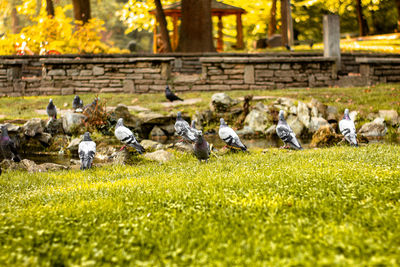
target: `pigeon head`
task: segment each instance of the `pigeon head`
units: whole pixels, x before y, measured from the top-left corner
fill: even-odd
[[[49,99],[49,103],[53,103],[53,100],[51,99]]]
[[[284,121],[285,120],[284,116],[284,112],[285,111],[281,110],[279,112],[279,120],[280,120]]]
[[[166,85],[165,91],[168,91],[166,92],[170,91],[169,85]]]
[[[79,96],[77,95],[75,95],[74,99],[75,101],[79,100]]]
[[[350,119],[349,113],[349,109],[346,108],[344,112],[344,118],[346,119]]]
[[[83,141],[92,141],[91,136],[90,138],[90,133],[89,132],[85,132],[83,136]]]
[[[119,118],[117,122],[116,127],[117,128],[121,126],[123,126],[123,119],[121,118]]]
[[[222,117],[221,119],[220,117],[220,125],[223,126],[227,126],[227,125]]]
[[[178,112],[177,113],[177,120],[182,120],[182,116],[180,111]]]

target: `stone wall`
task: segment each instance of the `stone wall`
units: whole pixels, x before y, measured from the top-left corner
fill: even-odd
[[[367,85],[371,85],[379,83],[400,83],[400,58],[357,58],[357,61],[360,65],[360,74],[362,78],[366,81]]]

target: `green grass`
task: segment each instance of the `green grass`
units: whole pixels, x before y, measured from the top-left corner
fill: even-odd
[[[271,96],[278,97],[282,96],[289,97],[305,101],[310,101],[313,97],[326,104],[337,106],[341,112],[347,107],[351,110],[359,110],[364,117],[370,112],[378,111],[380,109],[394,109],[400,112],[400,85],[396,84],[388,85],[387,84],[370,87],[342,88],[312,88],[272,90],[260,91],[262,90],[252,91],[245,90],[239,91],[230,91],[226,93],[234,98],[252,94],[256,96]],[[202,101],[195,104],[168,108],[164,107],[161,103],[166,101],[163,93],[153,94],[100,94],[100,98],[106,101],[107,106],[115,106],[120,103],[128,105],[139,105],[163,114],[168,114],[171,112],[183,111],[190,116],[197,110],[203,110],[208,108],[212,95],[216,92],[189,92],[180,94],[184,99],[195,98],[202,98]],[[37,96],[33,97],[0,97],[0,116],[0,122],[15,119],[27,119],[35,117],[46,118],[46,115],[40,115],[34,111],[40,109],[45,109],[48,103],[48,99],[52,97],[58,109],[64,109],[64,103],[69,103],[67,108],[71,108],[73,96]],[[95,94],[86,94],[81,96],[85,104],[93,101]],[[263,101],[267,104],[273,103],[274,99]]]
[[[259,152],[230,154],[213,159],[207,164],[200,164],[190,155],[177,153],[175,161],[162,165],[144,160],[133,166],[109,166],[86,171],[69,171],[34,174],[18,172],[5,173],[0,178],[0,265],[76,265],[89,266],[110,265],[155,266],[164,265],[185,266],[189,265],[202,266],[271,266],[314,265],[365,266],[378,265],[395,266],[400,264],[400,147],[389,145],[370,145],[357,149],[345,147],[299,151],[281,151],[273,148],[263,154]]]

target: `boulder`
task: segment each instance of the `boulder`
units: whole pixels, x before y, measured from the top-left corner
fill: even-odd
[[[49,146],[51,142],[52,135],[48,133],[42,133],[34,137],[39,141],[39,142],[45,146]]]
[[[159,126],[161,130],[165,133],[170,136],[173,136],[175,132],[174,124],[169,124],[167,125],[163,125]],[[198,123],[196,123],[196,128],[199,129],[200,127]]]
[[[150,160],[151,160],[163,163],[167,162],[173,159],[174,157],[174,155],[170,152],[163,150],[159,150],[154,152],[148,153],[145,154],[144,157]]]
[[[334,123],[338,122],[338,116],[339,118],[338,109],[334,106],[327,106],[326,111],[326,118],[329,123]]]
[[[329,125],[328,121],[321,117],[312,117],[311,120],[309,131],[311,133],[315,133],[320,127],[325,126],[329,126]]]
[[[78,151],[79,145],[82,139],[80,138],[76,138],[72,139],[67,147],[67,149],[73,153],[77,153]]]
[[[398,124],[399,122],[399,118],[398,114],[396,110],[379,110],[379,117],[384,119],[387,124],[394,126]]]
[[[366,118],[367,120],[372,121],[379,117],[380,117],[378,113],[369,113]]]
[[[311,147],[315,148],[316,147],[326,147],[333,146],[337,144],[341,141],[343,140],[343,136],[336,133],[330,126],[326,125],[322,126],[313,134],[310,146]]]
[[[233,99],[226,94],[224,93],[215,93],[217,94],[213,94],[211,98],[211,104],[210,106],[211,110],[218,112],[224,112],[228,111],[231,107],[239,103],[239,101]]]
[[[174,116],[163,115],[155,112],[149,111],[151,112],[142,112],[138,114],[138,116],[143,122],[143,123],[155,125],[159,125],[175,123],[176,117]]]
[[[203,111],[196,111],[196,113],[192,116],[192,120],[196,121],[196,128],[200,130],[203,130],[203,126],[206,125],[207,125],[214,121],[217,122],[217,118],[215,114],[210,110],[205,110]]]
[[[194,150],[192,145],[189,144],[184,142],[179,142],[174,144],[170,146],[167,147],[174,148],[178,151],[185,152],[193,153]]]
[[[86,116],[82,114],[74,113],[69,113],[71,112],[64,114],[62,117],[62,124],[64,132],[68,134],[73,134],[71,133],[80,127],[84,126],[84,121],[86,118]]]
[[[261,111],[258,109],[254,109],[250,111],[250,112],[246,117],[244,123],[246,126],[250,127],[253,131],[258,132],[265,132],[269,125],[268,114],[265,112]]]
[[[45,132],[53,135],[58,134],[63,134],[64,132],[63,128],[62,119],[52,119],[48,121],[45,126]]]
[[[300,121],[301,122],[302,122],[304,126],[308,129],[310,128],[310,113],[308,108],[306,104],[300,101],[298,102],[297,111],[297,116]]]
[[[44,132],[45,122],[38,118],[34,118],[29,120],[23,125],[23,132],[26,136],[33,137],[36,135]]]
[[[19,132],[21,129],[21,127],[10,123],[6,123],[4,124],[0,124],[2,127],[3,125],[6,126],[9,133],[14,132]]]
[[[150,133],[150,136],[153,137],[158,137],[165,136],[165,134],[163,130],[159,127],[158,126],[154,126]]]
[[[387,132],[387,128],[385,124],[385,122],[383,118],[376,118],[375,120],[369,123],[365,123],[360,129],[358,133],[366,137],[372,138],[377,137],[381,137],[385,136]]]
[[[308,106],[311,110],[312,112],[317,113],[312,115],[312,116],[317,117],[325,117],[327,108],[327,106],[319,101],[319,100],[313,98],[308,104]]]
[[[271,126],[265,131],[265,133],[268,137],[269,136],[277,136],[276,130],[276,126],[275,124]]]
[[[279,97],[274,103],[274,105],[279,106],[287,107],[287,109],[288,109],[293,106],[295,106],[295,101],[293,99],[285,97]]]
[[[146,140],[142,140],[140,143],[144,148],[146,151],[159,150],[163,149],[164,147],[165,146],[160,143],[152,140],[150,140],[144,139]]]
[[[20,161],[22,162],[17,163],[10,160],[3,160],[0,164],[1,167],[5,169],[12,170],[19,170],[31,172],[44,172],[49,171],[64,170],[69,168],[66,166],[61,165],[53,163],[45,163],[38,165],[33,161],[28,159],[24,159]]]
[[[118,104],[114,111],[114,113],[117,119],[122,118],[123,118],[124,124],[125,126],[130,127],[139,127],[141,123],[141,120],[135,116],[130,113],[128,108],[126,105],[122,104]]]
[[[239,135],[254,135],[255,133],[254,129],[248,126],[244,126],[243,129],[238,130],[235,132]]]
[[[304,128],[304,124],[299,120],[297,116],[289,115],[286,121],[288,121],[287,122],[295,134],[296,136],[300,136],[303,132]]]

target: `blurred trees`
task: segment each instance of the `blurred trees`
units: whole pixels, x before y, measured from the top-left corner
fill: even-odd
[[[90,2],[90,0],[72,0],[74,15],[75,20],[77,21],[81,21],[83,25],[84,24],[87,23],[91,17]]]

